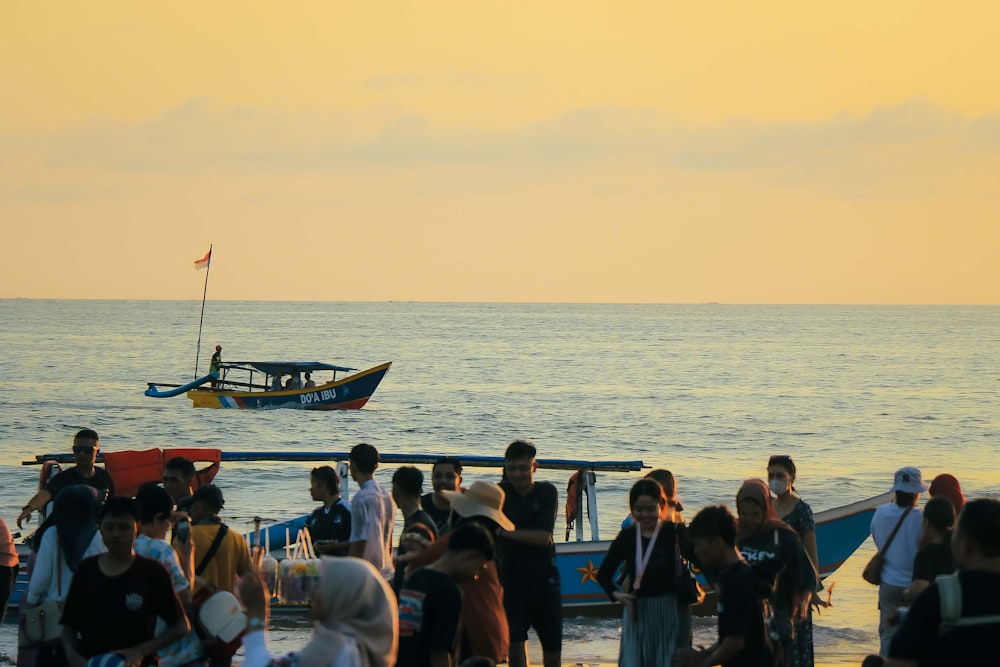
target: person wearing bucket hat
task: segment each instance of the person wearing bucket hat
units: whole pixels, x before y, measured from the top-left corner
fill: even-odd
[[[496,560],[488,560],[477,578],[459,583],[462,594],[457,661],[474,656],[488,657],[498,663],[506,661],[509,650],[508,624],[503,604],[503,590],[500,584]],[[475,523],[494,535],[499,529],[512,530],[516,527],[501,511],[506,495],[498,485],[484,481],[476,481],[464,491],[442,491],[455,513],[452,529],[428,546],[409,563],[411,569],[427,566],[434,562],[447,551],[453,532],[463,526]]]
[[[878,629],[880,640],[880,655],[886,656],[896,626],[889,621],[904,604],[904,591],[912,584],[913,564],[922,536],[923,511],[916,507],[920,494],[929,488],[923,481],[921,471],[915,467],[902,467],[896,471],[891,489],[895,501],[879,506],[876,510],[871,522],[871,534],[876,548],[883,552],[883,564],[879,589],[879,600],[880,620]],[[896,536],[889,543],[889,537],[895,530]],[[888,548],[884,548],[888,541]]]

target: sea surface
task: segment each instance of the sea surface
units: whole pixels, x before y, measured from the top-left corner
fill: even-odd
[[[799,465],[797,487],[816,512],[888,491],[896,467],[918,465],[928,480],[942,471],[957,475],[968,497],[1000,494],[1000,412],[997,401],[1000,381],[1000,307],[487,304],[316,302],[211,302],[206,305],[199,368],[195,369],[200,303],[196,301],[78,301],[0,300],[0,515],[10,524],[36,488],[38,468],[20,465],[37,454],[69,451],[73,434],[80,428],[96,428],[105,451],[173,446],[213,446],[228,451],[343,451],[367,441],[383,452],[500,455],[513,438],[533,439],[541,457],[595,460],[638,460],[674,471],[688,516],[705,504],[731,503],[743,478],[765,475],[770,454],[789,453]],[[187,398],[153,399],[142,395],[148,381],[182,383],[205,373],[213,346],[221,343],[225,360],[318,360],[362,369],[390,360],[394,364],[370,403],[363,410],[342,412],[194,410]],[[224,515],[233,526],[248,530],[255,514],[276,521],[311,509],[308,475],[313,463],[228,463],[216,479],[227,497]],[[815,642],[818,663],[854,664],[876,648],[876,589],[861,581],[860,569],[873,551],[869,541],[834,576],[833,606],[816,619]],[[566,625],[565,662],[616,660],[619,623],[613,619],[570,619]],[[638,474],[609,473],[598,476],[601,536],[610,539],[627,508],[627,491]],[[304,644],[309,628],[292,622],[271,633],[280,649]],[[0,627],[0,653],[14,655],[14,625]],[[568,472],[545,470],[538,475],[564,491]],[[696,641],[712,641],[714,620],[699,620]],[[464,480],[499,479],[498,469],[468,470]],[[386,484],[393,468],[385,467],[377,477]]]

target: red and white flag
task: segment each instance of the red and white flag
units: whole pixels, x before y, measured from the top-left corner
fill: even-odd
[[[198,260],[194,260],[194,269],[197,270],[204,269],[208,269],[210,264],[211,256],[211,250],[209,250],[203,258]]]

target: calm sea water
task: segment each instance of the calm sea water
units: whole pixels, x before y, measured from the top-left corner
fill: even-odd
[[[364,368],[389,360],[395,363],[371,402],[361,411],[339,412],[193,410],[187,398],[152,399],[142,396],[147,381],[182,382],[194,378],[199,302],[1,300],[0,305],[0,404],[3,416],[0,431],[0,514],[10,523],[35,488],[37,469],[19,466],[38,453],[67,451],[76,429],[96,428],[105,450],[200,445],[230,450],[344,451],[364,440],[387,452],[500,455],[512,438],[532,438],[543,457],[601,460],[639,459],[678,474],[680,495],[689,509],[732,500],[743,478],[762,475],[769,454],[790,453],[798,462],[800,491],[816,511],[885,492],[897,467],[916,464],[928,478],[945,471],[958,475],[968,496],[997,495],[1000,489],[998,386],[1000,379],[1000,307],[919,307],[208,302],[199,371],[204,374],[213,345],[223,344],[225,360],[317,360]],[[309,509],[308,464],[248,463],[227,465],[216,480],[226,493],[226,515],[234,526],[247,527],[254,514],[277,520]],[[817,619],[816,640],[819,661],[849,663],[875,649],[876,593],[857,574],[872,549],[868,543],[835,576],[834,606]],[[617,622],[573,620],[567,625],[566,659],[614,658],[617,651]],[[604,474],[598,479],[603,537],[612,537],[635,474]],[[274,634],[290,647],[303,642],[308,630],[292,626]],[[14,651],[10,625],[0,631],[0,653]],[[565,473],[543,470],[539,476],[565,489]],[[699,624],[698,638],[711,641],[713,621]],[[495,479],[498,471],[476,470],[465,477]]]

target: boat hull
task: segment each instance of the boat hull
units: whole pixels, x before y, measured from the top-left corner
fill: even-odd
[[[195,408],[238,409],[282,409],[328,410],[360,409],[366,404],[391,366],[391,361],[343,379],[306,389],[271,391],[235,391],[202,387],[191,390],[186,393]]]

